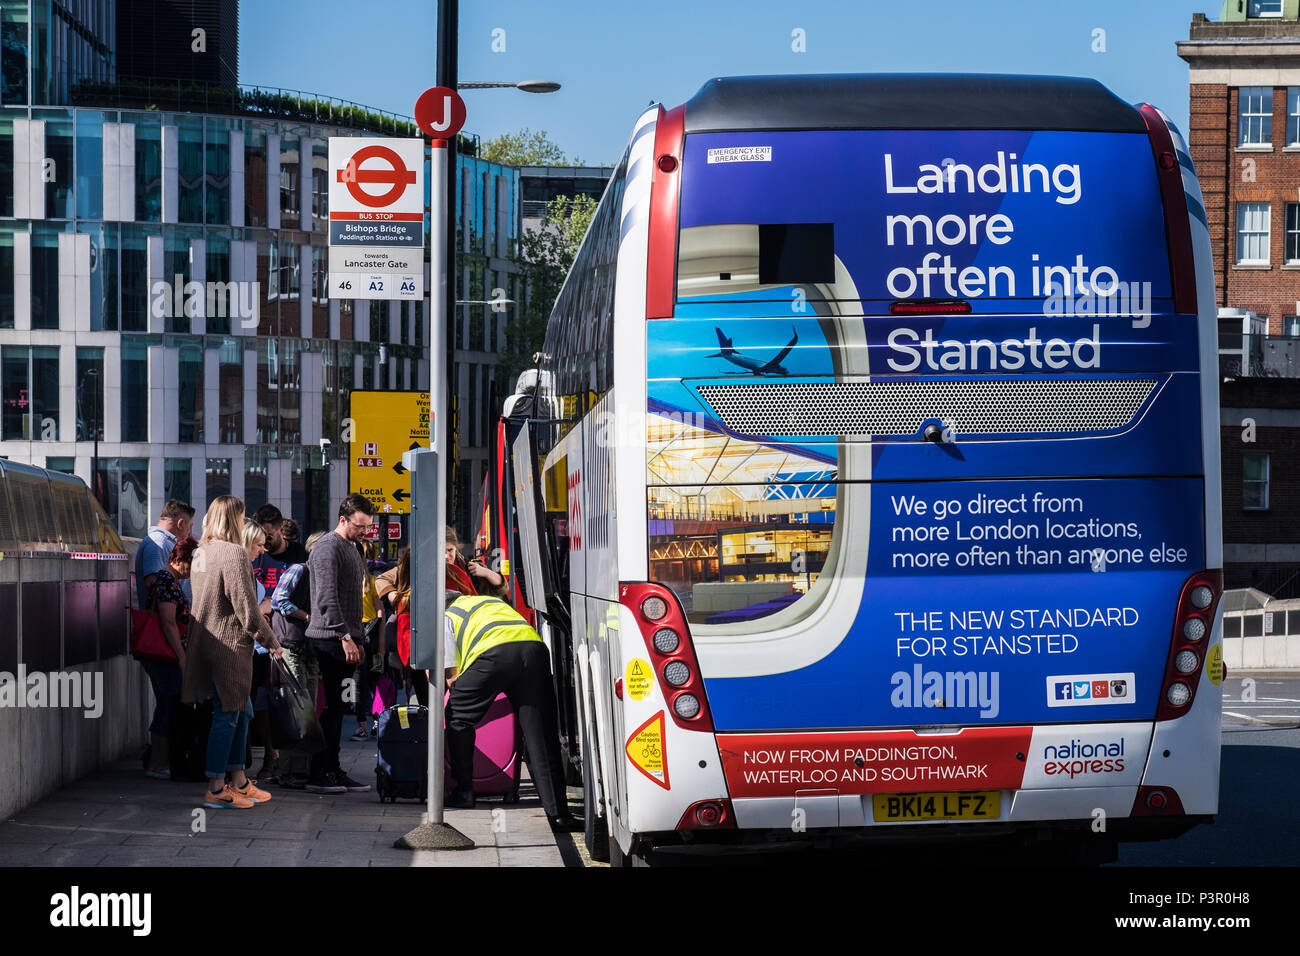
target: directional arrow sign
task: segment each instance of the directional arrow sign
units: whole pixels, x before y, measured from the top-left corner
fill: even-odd
[[[402,461],[403,454],[411,448],[428,448],[430,400],[428,392],[353,391],[351,395],[351,414],[354,426],[349,458],[349,490],[366,496],[384,514],[406,514],[410,512],[411,474]]]

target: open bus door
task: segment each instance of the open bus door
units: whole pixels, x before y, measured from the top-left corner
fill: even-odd
[[[540,483],[535,423],[524,422],[511,441],[507,442],[507,420],[503,420],[499,437],[500,447],[508,451],[508,464],[513,477],[515,529],[517,533],[512,587],[518,588],[524,604],[538,614],[545,626],[537,628],[549,641],[557,699],[557,719],[569,783],[581,784],[581,739],[576,700],[576,683],[570,613],[568,607],[567,538],[557,526],[568,515],[552,516],[546,509]]]

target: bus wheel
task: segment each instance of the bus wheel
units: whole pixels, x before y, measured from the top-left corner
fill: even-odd
[[[609,835],[606,818],[597,814],[597,801],[595,795],[594,778],[589,747],[584,747],[583,759],[584,842],[592,860],[596,862],[609,862],[611,857],[611,847],[614,842]]]

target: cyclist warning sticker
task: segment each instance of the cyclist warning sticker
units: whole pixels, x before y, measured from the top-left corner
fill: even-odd
[[[626,745],[626,752],[631,762],[649,779],[666,790],[670,788],[666,759],[666,751],[664,739],[664,712],[661,710],[639,727],[629,739]]]
[[[629,694],[634,701],[640,701],[649,695],[651,688],[653,672],[649,662],[643,659],[634,658],[627,664],[625,683]]]
[[[1211,683],[1217,686],[1222,683],[1224,676],[1224,669],[1221,645],[1215,645],[1210,650],[1206,659],[1206,673]]]

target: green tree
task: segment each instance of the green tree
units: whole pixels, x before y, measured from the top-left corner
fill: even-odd
[[[499,373],[511,379],[534,364],[533,355],[542,348],[551,312],[597,207],[597,202],[589,196],[581,195],[576,197],[558,196],[549,202],[539,228],[526,230],[519,244],[524,279],[526,305],[515,310],[515,318],[507,326],[506,343],[499,360]]]
[[[485,142],[479,156],[491,162],[515,166],[544,166],[581,165],[580,159],[568,160],[560,147],[552,141],[545,130],[533,131],[526,128],[514,133],[506,133]]]

